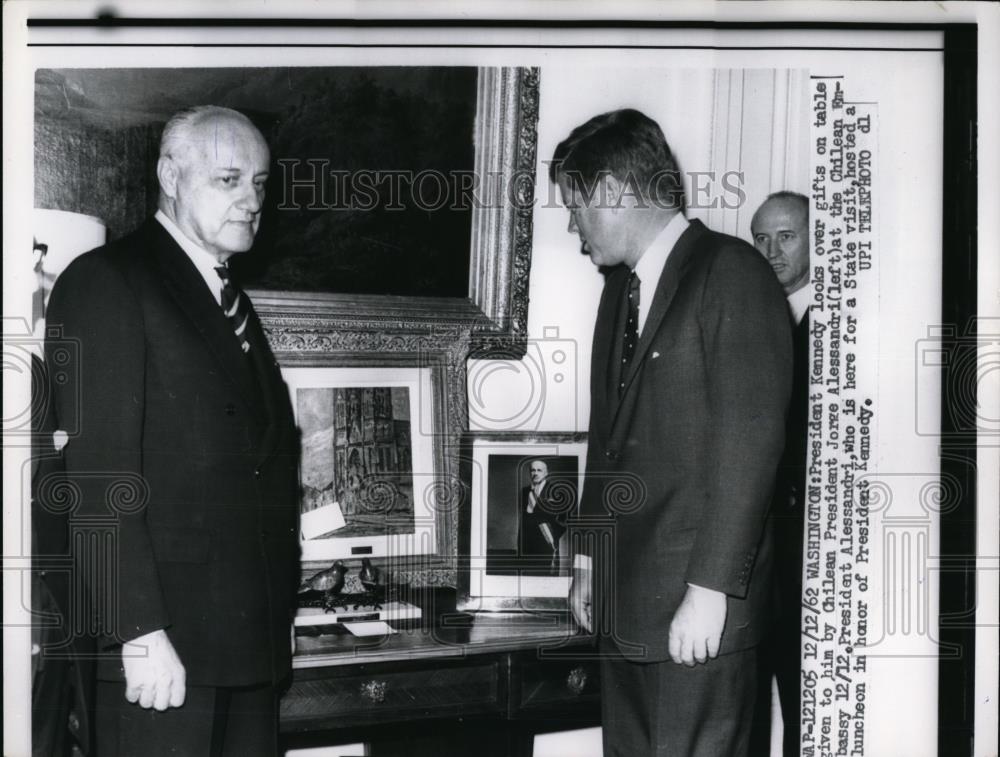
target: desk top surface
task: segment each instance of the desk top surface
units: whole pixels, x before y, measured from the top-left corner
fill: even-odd
[[[551,649],[554,655],[564,648],[578,645],[587,639],[565,613],[445,613],[435,616],[435,622],[420,624],[381,636],[355,636],[347,632],[297,637],[293,668],[299,669],[374,663],[438,657],[452,657],[527,649]]]

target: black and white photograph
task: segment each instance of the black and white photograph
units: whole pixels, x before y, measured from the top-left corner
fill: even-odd
[[[500,575],[553,576],[569,575],[565,560],[567,548],[564,540],[567,519],[573,515],[577,505],[578,459],[548,459],[537,457],[525,458],[513,455],[493,455],[489,461],[490,469],[487,502],[489,516],[487,528],[487,573]]]
[[[569,527],[578,516],[585,461],[586,436],[570,432],[556,433],[477,432],[469,435],[466,457],[469,461],[469,511],[462,525],[469,533],[468,569],[460,574],[459,596],[466,608],[508,608],[526,611],[568,611],[567,600],[572,571]]]
[[[433,467],[432,437],[420,433],[428,409],[427,375],[421,376],[419,369],[395,368],[328,368],[286,367],[283,372],[300,435],[300,512],[303,560],[385,555],[391,548],[399,558],[406,551],[419,552],[422,545],[434,545],[434,516],[427,504],[426,488],[431,484]]]
[[[4,5],[4,755],[21,756],[502,757],[996,757],[1000,627],[1000,371],[1000,222],[997,217],[1000,9],[980,3],[639,2],[562,4],[289,2],[182,5],[14,0]]]

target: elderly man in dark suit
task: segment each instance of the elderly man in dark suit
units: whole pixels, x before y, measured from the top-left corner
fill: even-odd
[[[808,345],[810,288],[809,283],[809,199],[803,195],[782,190],[769,196],[752,217],[751,228],[754,245],[771,266],[787,297],[789,322],[793,332],[793,390],[786,426],[786,443],[779,467],[772,509],[775,539],[775,579],[773,585],[775,608],[774,628],[761,647],[759,697],[769,697],[771,676],[775,676],[783,719],[783,755],[794,757],[800,754],[801,628],[802,573],[809,379]],[[755,720],[753,740],[758,754],[770,754],[770,709],[762,705]]]
[[[277,687],[290,671],[290,625],[297,573],[297,441],[287,389],[248,299],[231,281],[226,263],[231,255],[250,249],[257,231],[270,155],[263,137],[243,114],[223,108],[205,106],[178,113],[165,125],[157,168],[160,210],[136,232],[76,259],[58,279],[49,303],[48,324],[79,345],[77,362],[62,372],[71,379],[55,388],[57,417],[78,419],[79,429],[64,447],[66,472],[80,499],[72,518],[80,577],[90,592],[104,652],[98,662],[97,745],[100,755],[274,755],[277,751]]]
[[[559,574],[559,544],[566,527],[561,523],[560,498],[566,492],[556,493],[554,502],[550,501],[551,488],[548,484],[548,464],[543,460],[532,460],[529,467],[530,485],[522,489],[519,516],[519,555],[531,559],[531,566],[521,569],[521,575],[554,576]]]
[[[606,756],[669,755],[716,757],[746,754],[755,693],[755,649],[765,622],[770,552],[765,523],[784,435],[784,416],[790,389],[791,347],[783,294],[766,262],[746,243],[711,231],[683,215],[683,191],[675,163],[659,125],[633,109],[599,115],[574,130],[556,149],[550,172],[571,215],[569,231],[580,236],[582,252],[607,271],[593,341],[588,461],[579,521],[573,525],[576,557],[569,603],[579,623],[590,630],[596,624],[602,638],[602,713]]]

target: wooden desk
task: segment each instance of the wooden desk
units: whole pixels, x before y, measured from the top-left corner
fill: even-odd
[[[589,638],[577,635],[564,615],[484,614],[474,615],[432,611],[424,615],[436,621],[383,637],[324,636],[298,639],[292,683],[281,704],[281,728],[287,747],[362,741],[370,743],[374,757],[430,755],[438,757],[453,755],[485,757],[529,754],[534,733],[586,727],[599,724],[599,692],[597,664]]]

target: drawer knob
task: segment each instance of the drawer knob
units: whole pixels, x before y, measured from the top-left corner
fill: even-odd
[[[566,682],[567,687],[573,694],[578,695],[582,693],[586,686],[588,677],[587,672],[583,666],[577,666],[571,670],[567,677]]]
[[[383,703],[385,699],[386,685],[386,681],[371,680],[361,684],[360,690],[361,696],[366,701],[377,704]]]

